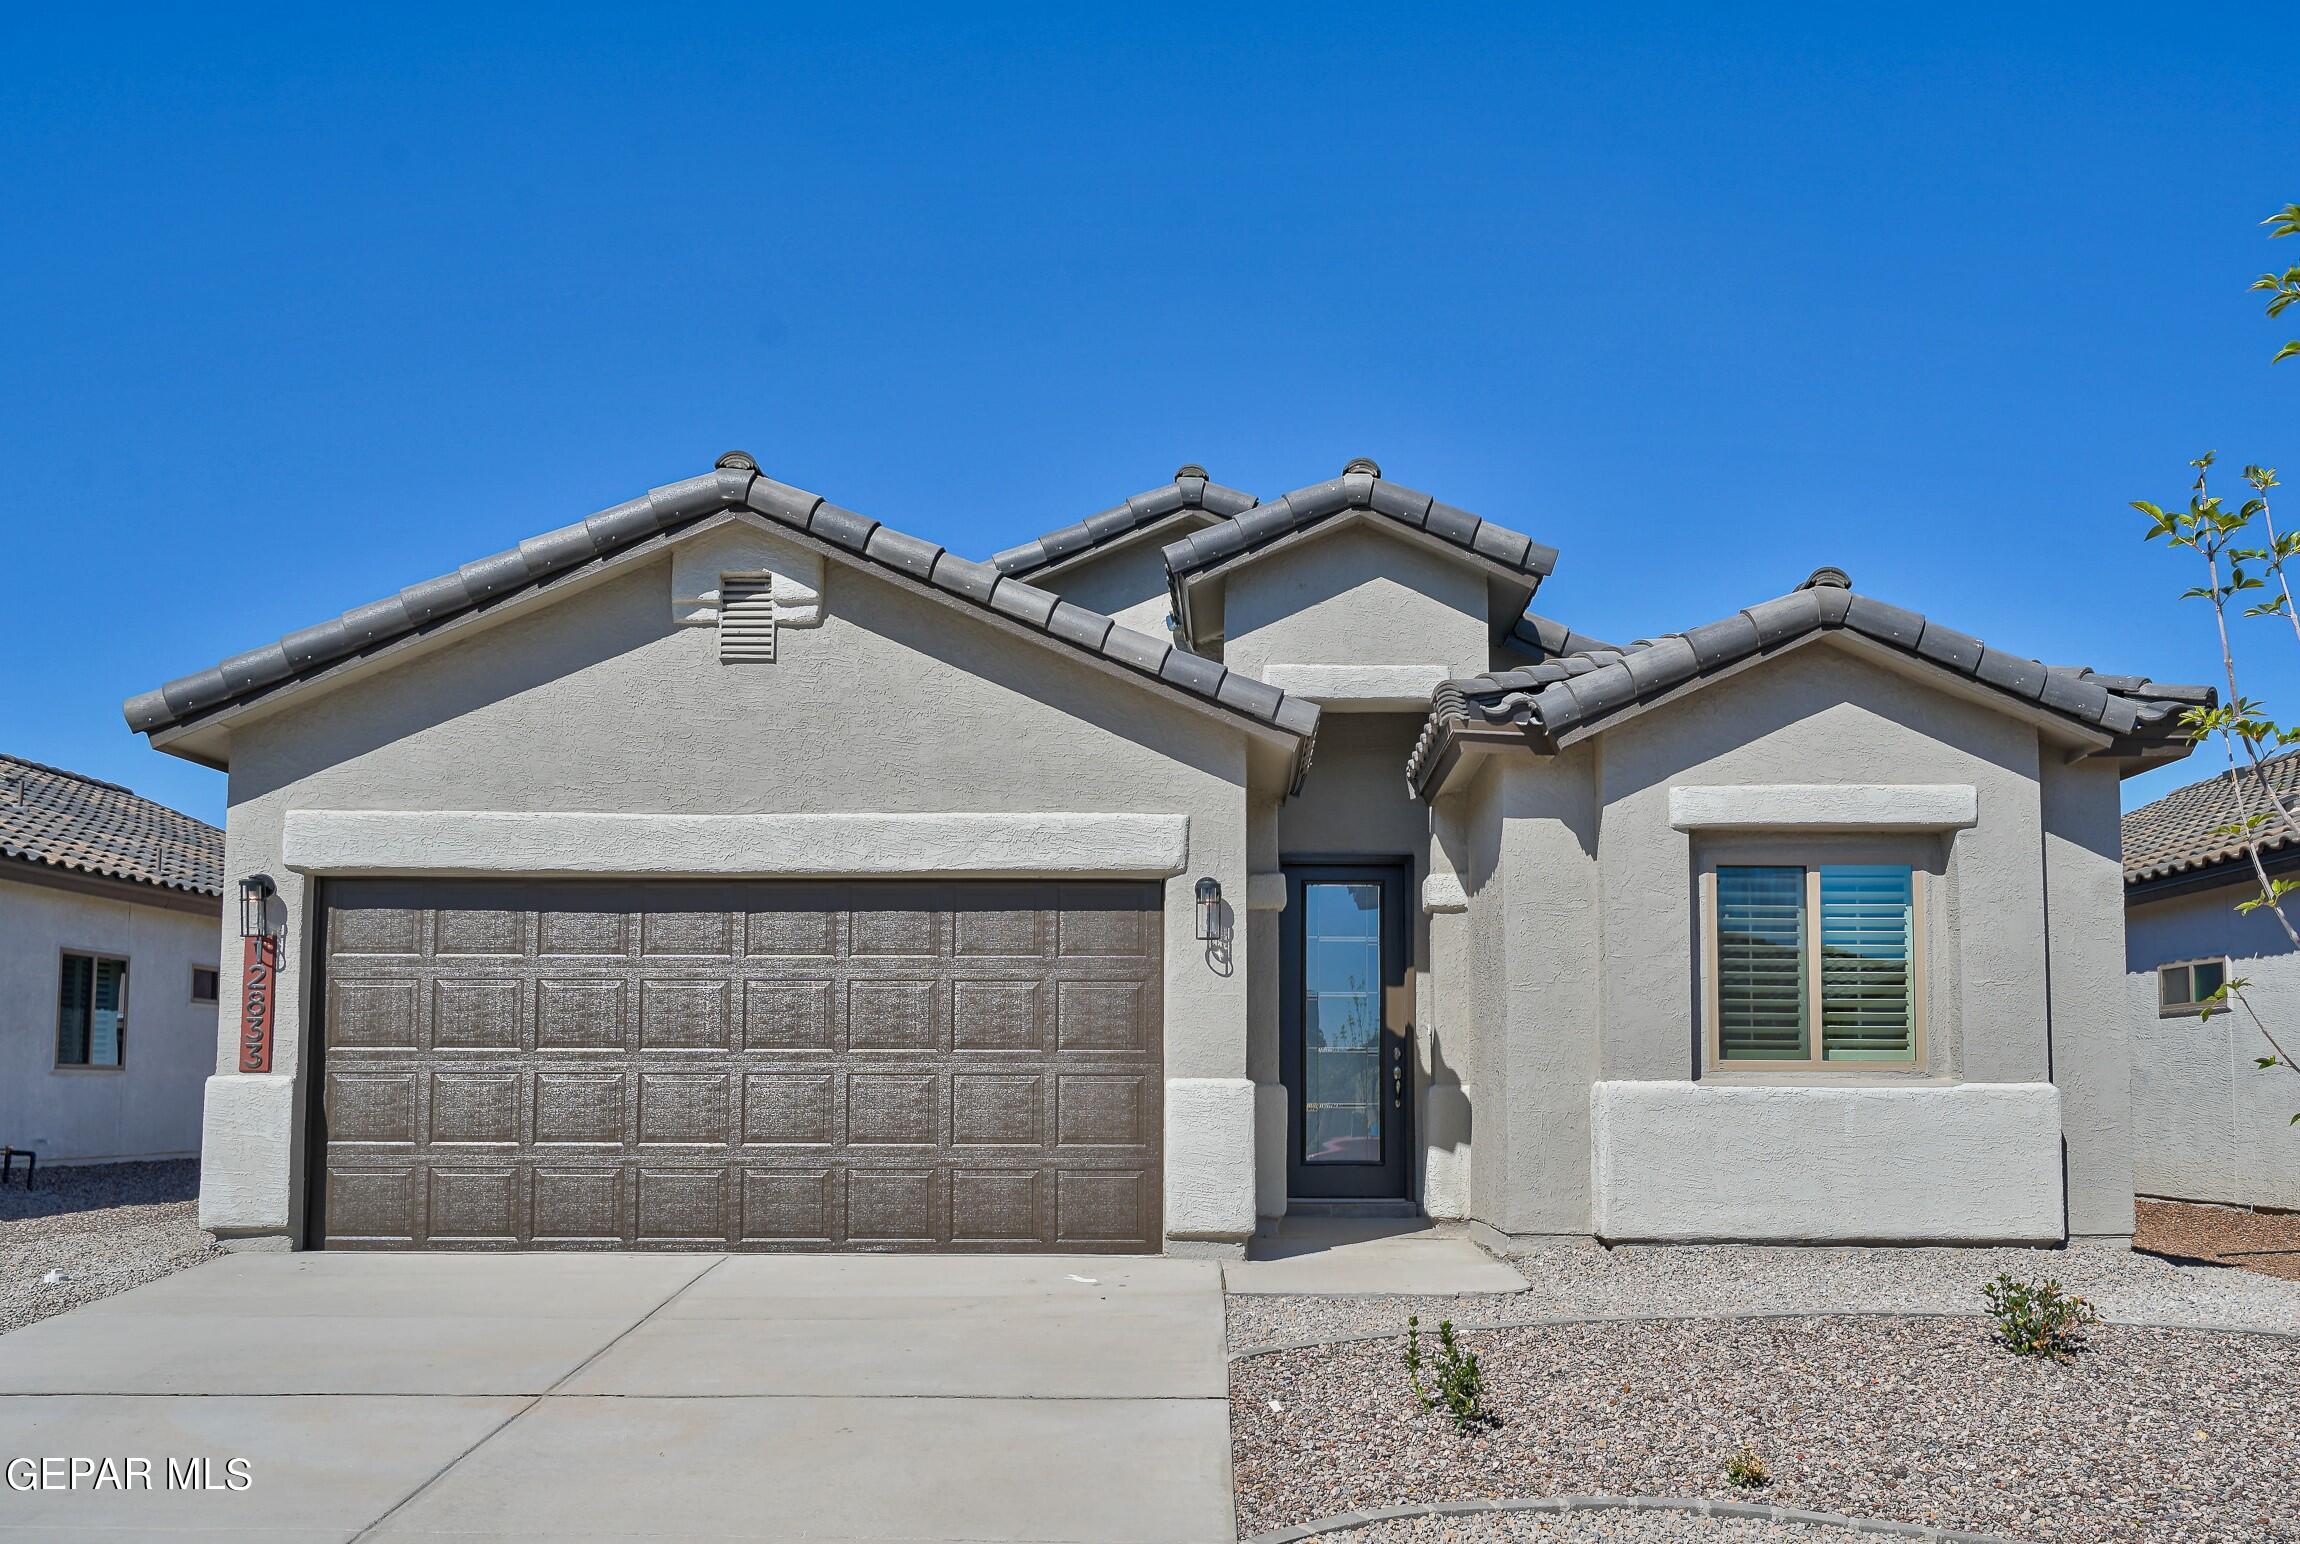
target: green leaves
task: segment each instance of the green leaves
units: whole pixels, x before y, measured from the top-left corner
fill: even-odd
[[[2270,228],[2271,239],[2300,233],[2300,204],[2289,204],[2259,223]]]

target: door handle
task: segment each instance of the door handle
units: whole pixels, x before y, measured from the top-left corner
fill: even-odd
[[[1393,1107],[1402,1109],[1404,1072],[1403,1061],[1403,1041],[1399,1040],[1392,1043],[1392,1077]]]

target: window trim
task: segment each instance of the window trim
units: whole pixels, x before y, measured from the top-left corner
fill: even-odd
[[[1861,860],[1759,857],[1739,852],[1712,853],[1699,872],[1703,1076],[1789,1071],[1840,1075],[1921,1072],[1929,1068],[1929,975],[1931,966],[1927,918],[1931,875],[1921,862],[1906,862],[1911,876],[1911,932],[1908,971],[1911,984],[1911,1055],[1905,1060],[1826,1060],[1820,989],[1821,985],[1820,870],[1832,864],[1855,860],[1903,866],[1900,858]],[[1721,1045],[1719,904],[1716,885],[1719,867],[1800,867],[1804,872],[1805,942],[1809,1055],[1798,1059],[1724,1058]]]
[[[2221,969],[2223,985],[2231,978],[2228,956],[2222,955],[2167,961],[2155,967],[2157,1017],[2161,1019],[2201,1017],[2206,1005],[2195,997],[2194,968],[2201,965],[2215,965]],[[2165,972],[2175,969],[2188,971],[2190,1000],[2177,1004],[2167,1004],[2163,998],[2163,980]],[[2214,1011],[2226,1011],[2224,1006],[2216,1007]]]
[[[220,966],[196,963],[191,965],[190,997],[189,1002],[196,1006],[216,1006],[220,1004],[221,982]],[[204,971],[214,976],[215,984],[212,995],[205,997],[199,995],[199,974]]]
[[[60,994],[65,960],[74,957],[86,958],[98,964],[115,960],[121,967],[119,1022],[117,1026],[117,1058],[114,1063],[67,1062],[61,1059],[63,1022],[61,1001],[57,1003],[58,1018],[52,1022],[50,1041],[52,1073],[62,1075],[108,1075],[126,1072],[133,983],[131,960],[129,956],[93,949],[64,946],[57,949],[55,978]]]

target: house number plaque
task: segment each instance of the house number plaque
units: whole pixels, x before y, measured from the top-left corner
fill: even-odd
[[[268,1073],[271,1069],[280,939],[276,936],[246,937],[242,985],[239,1071],[243,1073]]]

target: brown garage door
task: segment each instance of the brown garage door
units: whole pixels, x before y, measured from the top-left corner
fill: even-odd
[[[1161,923],[1156,886],[1112,883],[518,883],[375,880],[325,886],[316,1240],[330,1248],[683,1248],[789,1250],[1151,1251],[1160,1247]]]

